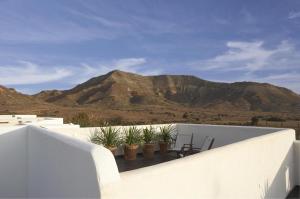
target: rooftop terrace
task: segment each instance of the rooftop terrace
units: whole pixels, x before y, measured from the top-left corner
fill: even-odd
[[[174,152],[170,152],[165,155],[161,155],[159,152],[155,152],[154,157],[153,159],[145,159],[143,155],[141,153],[137,155],[137,159],[135,160],[125,160],[123,156],[119,156],[115,157],[119,172],[123,172],[141,168],[151,166],[162,163],[174,160],[178,158]]]
[[[172,154],[162,157],[157,154],[153,161],[145,161],[140,154],[137,161],[126,161],[121,158],[122,152],[121,147],[117,153],[118,157],[114,158],[110,151],[101,146],[90,143],[89,138],[95,128],[81,128],[53,127],[40,128],[33,126],[17,126],[0,128],[0,158],[6,161],[1,161],[0,168],[0,197],[45,198],[102,198],[107,199],[128,198],[132,199],[163,198],[269,198],[285,198],[295,186],[299,185],[300,161],[300,142],[295,140],[295,131],[290,129],[224,126],[206,125],[174,124],[178,132],[185,133],[193,132],[195,145],[200,143],[207,134],[217,139],[212,150],[177,159]]]
[[[39,117],[36,115],[0,115],[0,127],[10,126],[25,125],[33,125],[43,127],[47,127],[51,128],[51,127],[55,128],[62,127],[74,128],[78,128],[80,127],[79,125],[71,124],[64,124],[64,120],[63,118],[53,117]]]

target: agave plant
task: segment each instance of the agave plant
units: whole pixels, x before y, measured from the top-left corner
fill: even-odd
[[[147,127],[143,129],[143,134],[142,139],[143,137],[143,142],[146,144],[150,144],[154,142],[156,137],[154,129],[151,125],[149,128]]]
[[[144,141],[143,150],[143,155],[145,159],[152,159],[154,158],[155,146],[154,141],[155,141],[157,137],[155,133],[154,129],[151,125],[149,128],[147,127],[143,129],[143,143]]]
[[[170,143],[172,139],[172,135],[171,134],[174,129],[175,128],[171,125],[168,125],[160,127],[159,140],[162,142],[166,143]]]
[[[109,148],[116,147],[120,145],[121,143],[121,139],[119,135],[119,129],[116,128],[111,126],[106,126],[108,127],[100,127],[99,129],[95,129],[94,135],[92,136],[91,141],[96,144],[101,144],[106,147]]]
[[[141,131],[141,130],[134,126],[130,127],[124,130],[125,132],[125,138],[124,140],[125,144],[130,145],[136,145],[140,144],[142,140]]]

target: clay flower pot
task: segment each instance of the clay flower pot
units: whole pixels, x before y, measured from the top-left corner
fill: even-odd
[[[107,147],[111,152],[114,156],[115,156],[117,149],[117,147]]]
[[[159,144],[160,150],[160,154],[164,155],[165,154],[167,153],[169,147],[169,143],[165,142],[160,142]]]
[[[152,159],[154,158],[154,154],[155,144],[150,143],[148,144],[144,144],[143,149],[143,155],[145,158],[146,159]]]
[[[135,160],[136,158],[136,156],[139,145],[134,144],[132,145],[125,145],[124,150],[124,156],[125,160]]]

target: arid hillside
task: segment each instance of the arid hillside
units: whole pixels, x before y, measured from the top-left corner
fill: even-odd
[[[143,105],[144,106],[150,105],[161,106],[179,106],[205,108],[221,110],[256,111],[281,112],[287,111],[296,112],[300,110],[300,96],[285,88],[274,86],[270,84],[265,84],[250,82],[224,83],[219,83],[203,80],[193,76],[175,75],[145,76],[119,71],[113,71],[105,75],[93,78],[69,90],[61,91],[54,90],[52,91],[44,91],[35,95],[34,97],[49,103],[66,106],[93,106],[114,108],[119,107],[123,108],[126,107]]]
[[[98,125],[106,121],[115,124],[132,124],[178,122],[208,123],[217,124],[227,124],[248,125],[253,117],[259,117],[261,121],[266,121],[273,118],[291,121],[299,129],[300,111],[300,96],[287,89],[271,85],[251,82],[225,83],[219,83],[203,80],[193,76],[175,75],[145,76],[119,71],[113,71],[107,74],[93,78],[69,90],[65,90],[61,91],[57,90],[43,91],[33,96],[22,94],[10,88],[0,86],[0,114],[36,114],[42,116],[55,116],[64,117],[66,122],[74,122],[74,117],[81,113],[86,114],[89,118],[89,125]]]
[[[7,88],[3,86],[0,86],[0,114],[5,114],[24,113],[28,113],[28,115],[31,111],[32,113],[36,113],[42,110],[47,110],[51,109],[56,106],[43,101],[36,98],[36,97],[28,95],[25,95],[16,91],[15,89],[11,88]]]

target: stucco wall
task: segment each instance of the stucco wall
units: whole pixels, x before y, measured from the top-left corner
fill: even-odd
[[[28,163],[29,161],[28,169],[29,175],[27,184],[28,186],[28,196],[37,198],[44,197],[69,197],[92,197],[97,198],[100,194],[97,190],[99,185],[98,182],[96,169],[90,151],[93,149],[85,143],[73,143],[72,140],[65,139],[63,136],[57,137],[53,133],[49,135],[48,131],[31,127],[29,127],[29,140]]]
[[[79,139],[83,141],[90,141],[90,137],[94,134],[95,130],[101,128],[99,127],[89,127],[79,128],[75,129],[71,127],[71,128],[66,127],[64,128],[63,128],[56,127],[52,129],[54,130],[58,133],[64,134],[64,135],[73,137]],[[119,129],[120,135],[122,136],[124,132],[124,129],[131,127],[129,126],[115,126],[113,127]],[[164,125],[166,124],[158,124],[156,125],[151,125],[154,129],[155,128],[157,132],[159,131],[159,127]],[[138,128],[142,128],[149,127],[150,125],[134,125]],[[174,127],[176,127],[176,124],[174,124]]]
[[[294,153],[295,171],[296,181],[297,185],[300,185],[300,142],[299,140],[295,140],[297,141],[294,141]]]
[[[27,193],[27,189],[26,185],[27,179],[27,146],[26,142],[27,138],[27,127],[21,128],[1,128],[0,141],[0,198],[9,198],[26,197]]]
[[[288,129],[284,130],[264,128],[213,126],[207,125],[198,126],[190,125],[180,125],[182,132],[192,131],[202,137],[208,134],[216,138],[216,149],[173,161],[119,174],[112,154],[105,148],[44,129],[31,126],[23,128],[15,129],[10,133],[6,128],[0,135],[0,156],[1,160],[0,169],[0,197],[19,197],[86,198],[101,198],[107,199],[128,198],[132,199],[187,198],[191,199],[196,198],[284,198],[293,186],[299,182],[299,165],[300,143],[295,142],[295,131]],[[258,135],[262,136],[251,138]]]
[[[0,198],[5,198],[7,197],[16,198],[100,198],[100,187],[119,180],[120,176],[113,156],[110,151],[100,146],[85,142],[43,129],[32,126],[28,126],[9,132],[1,133],[0,138],[0,156],[1,160],[0,167]]]
[[[281,130],[277,128],[253,127],[239,126],[213,125],[199,124],[172,124],[175,128],[174,133],[189,134],[193,133],[194,137],[193,142],[198,147],[203,143],[205,136],[211,136],[215,138],[215,141],[213,145],[213,149],[214,148],[230,144],[250,138],[260,136]],[[58,128],[52,129],[57,132],[65,135],[73,137],[80,140],[90,142],[90,137],[95,131],[95,129],[100,127],[90,127],[88,128],[80,128],[76,129],[72,128]],[[124,128],[128,128],[128,126],[115,126],[120,129],[120,134],[123,135]],[[157,125],[151,125],[157,130],[155,131],[159,132],[159,127],[164,125],[159,124]],[[124,154],[121,146],[116,153],[118,155]],[[135,127],[142,128],[149,127],[149,125],[138,125]],[[156,150],[159,149],[157,145]]]
[[[179,133],[188,134],[193,133],[194,137],[193,141],[195,145],[200,145],[205,137],[206,136],[210,136],[215,138],[215,141],[213,146],[214,148],[218,147],[223,146],[237,142],[251,138],[275,132],[281,130],[278,128],[254,127],[244,126],[212,125],[184,124],[176,124],[176,127]]]
[[[149,167],[121,173],[121,181],[117,183],[102,187],[102,198],[107,199],[127,198],[134,199],[150,199],[154,198],[159,199],[171,198],[175,199],[190,198],[188,199],[200,198],[284,198],[295,184],[293,144],[295,138],[295,134],[294,130],[283,130],[276,133],[269,134],[253,138],[188,157]]]

